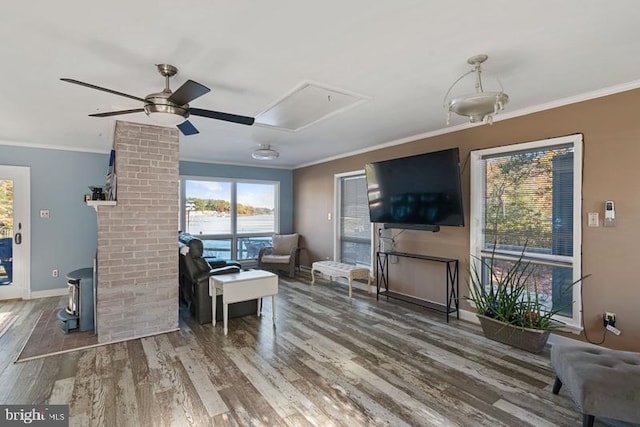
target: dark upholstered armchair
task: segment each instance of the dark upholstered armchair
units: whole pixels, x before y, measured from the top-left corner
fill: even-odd
[[[209,292],[209,277],[220,274],[236,273],[240,271],[239,265],[224,265],[213,269],[203,256],[203,245],[201,239],[193,238],[186,244],[180,242],[180,261],[179,270],[180,294],[182,299],[200,324],[209,323],[212,319],[212,302]]]
[[[229,265],[235,265],[240,267],[240,264],[235,261],[219,258],[211,254],[207,254],[203,244],[203,255],[204,259],[208,262],[211,268],[216,268],[223,267]],[[178,231],[178,237],[179,243],[186,245],[193,239],[199,239],[189,233],[182,231]]]
[[[298,246],[299,242],[299,235],[296,233],[286,235],[274,234],[272,240],[272,246],[263,248],[259,251],[258,258],[258,265],[260,269],[277,272],[279,270],[286,271],[289,277],[293,278],[295,274],[295,269],[299,262],[299,252],[301,248]]]

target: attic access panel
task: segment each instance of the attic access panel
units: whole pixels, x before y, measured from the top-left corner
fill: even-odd
[[[319,121],[347,110],[369,100],[369,98],[364,96],[310,82],[305,82],[283,97],[268,108],[256,116],[255,123],[261,125],[297,132]]]

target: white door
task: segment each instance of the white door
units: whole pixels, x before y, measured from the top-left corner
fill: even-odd
[[[30,168],[18,166],[0,166],[0,299],[21,298],[29,298],[30,294],[28,285],[30,274],[29,256],[30,252]]]

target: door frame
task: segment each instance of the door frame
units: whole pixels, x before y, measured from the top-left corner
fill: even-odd
[[[5,178],[12,179],[14,184],[14,235],[18,232],[16,224],[21,223],[22,243],[19,245],[13,244],[13,279],[11,288],[4,289],[0,289],[0,300],[16,298],[28,299],[31,297],[30,280],[30,222],[31,217],[30,212],[30,167],[26,166],[16,166],[0,165],[0,177]]]

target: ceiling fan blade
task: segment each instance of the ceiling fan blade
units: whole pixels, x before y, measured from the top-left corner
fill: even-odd
[[[197,98],[211,91],[210,89],[203,85],[191,80],[187,80],[184,84],[177,89],[168,99],[169,101],[179,105],[187,104]]]
[[[123,110],[117,111],[91,114],[88,116],[95,117],[106,117],[118,115],[135,113],[140,112],[144,112],[144,108],[141,108],[137,109]]]
[[[177,125],[177,127],[181,132],[183,135],[187,136],[192,135],[200,133],[199,132],[192,123],[191,123],[187,120],[185,120],[185,121]]]
[[[214,111],[194,108],[190,108],[189,113],[193,115],[226,121],[247,125],[253,125],[255,119],[252,117],[242,116],[233,114]]]
[[[66,78],[61,78],[60,80],[71,83],[94,89],[121,96],[140,101],[144,102],[146,101],[142,98],[116,91],[87,83],[72,79]]]

